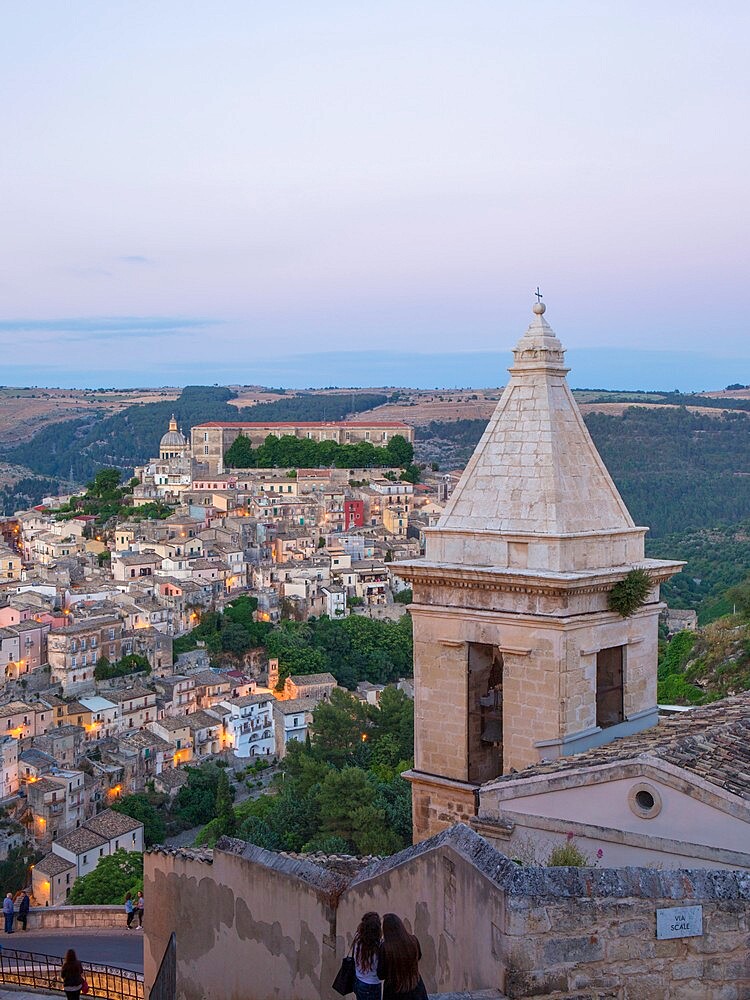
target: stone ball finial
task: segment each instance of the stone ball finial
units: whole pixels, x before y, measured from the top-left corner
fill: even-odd
[[[533,306],[533,312],[537,315],[542,315],[546,312],[546,307],[545,303],[541,301],[536,301]]]

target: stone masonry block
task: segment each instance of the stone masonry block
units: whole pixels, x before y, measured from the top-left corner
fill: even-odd
[[[627,937],[606,941],[606,953],[608,962],[618,962],[639,958],[651,958],[655,956],[654,942],[640,937]]]
[[[646,975],[642,974],[624,984],[623,1000],[666,1000],[668,995],[663,978],[658,975]]]
[[[505,983],[505,993],[510,1000],[517,1000],[528,997],[540,997],[560,991],[567,991],[568,976],[566,971],[562,970],[549,971],[545,970],[523,971],[509,966],[506,972]]]
[[[552,923],[545,907],[532,905],[522,912],[516,912],[506,909],[504,932],[509,935],[528,936],[526,935],[550,931],[552,927]]]
[[[605,989],[619,986],[619,978],[615,973],[601,972],[577,972],[569,975],[569,990],[594,989]]]
[[[605,955],[604,945],[597,935],[592,935],[564,938],[553,938],[545,942],[542,951],[545,966],[549,968],[564,963],[574,963],[578,964],[601,961]]]
[[[671,966],[671,975],[674,980],[695,979],[702,979],[704,964],[702,959],[690,959],[682,962],[674,962]]]
[[[721,981],[740,982],[744,980],[750,988],[750,953],[746,953],[743,957],[739,957],[735,960],[717,959],[707,960],[704,965],[704,979],[710,981]]]

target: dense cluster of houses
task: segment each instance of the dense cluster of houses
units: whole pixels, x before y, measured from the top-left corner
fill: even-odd
[[[414,486],[395,476],[358,470],[270,470],[208,475],[187,458],[174,427],[163,437],[160,457],[137,471],[132,516],[101,526],[88,514],[60,514],[76,497],[47,498],[41,506],[0,520],[0,800],[17,823],[0,832],[0,857],[23,839],[48,853],[34,869],[34,897],[41,904],[63,903],[74,881],[119,846],[142,850],[142,826],[108,808],[120,797],[151,787],[172,798],[186,780],[183,766],[222,754],[249,760],[282,758],[290,740],[305,740],[315,706],[337,686],[332,674],[291,676],[278,688],[278,662],[265,660],[263,650],[248,650],[237,669],[213,669],[205,647],[174,657],[173,640],[193,628],[206,610],[219,610],[242,593],[258,598],[257,620],[277,623],[283,615],[301,620],[314,615],[398,617],[405,608],[393,598],[402,586],[395,573],[399,560],[419,554],[423,529],[435,522],[445,496],[445,482]],[[171,504],[174,512],[162,520],[138,519],[138,507],[155,499]],[[360,698],[373,702],[380,693],[376,685],[362,684]]]

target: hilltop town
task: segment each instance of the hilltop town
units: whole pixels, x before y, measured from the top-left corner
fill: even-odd
[[[297,424],[209,423],[193,427],[189,438],[172,418],[161,439],[159,452],[124,485],[116,469],[102,469],[85,490],[44,498],[41,504],[0,520],[0,669],[4,677],[0,713],[4,822],[2,854],[33,860],[33,897],[38,906],[64,903],[77,880],[118,848],[143,851],[143,823],[110,807],[147,789],[171,802],[187,780],[186,768],[208,761],[281,761],[290,740],[305,741],[315,706],[338,686],[329,671],[294,673],[292,660],[270,656],[259,636],[268,636],[281,621],[305,622],[325,617],[339,623],[354,615],[384,628],[405,616],[409,593],[397,573],[399,561],[420,555],[425,527],[435,524],[457,477],[427,473],[424,482],[411,482],[412,428],[401,421],[302,422]],[[363,468],[230,468],[225,461],[237,447],[266,448],[275,434],[285,447],[358,449]],[[374,705],[384,685],[357,678],[356,697]],[[409,645],[403,658],[403,678],[387,677],[411,694]],[[212,634],[210,628],[223,617],[230,627]]]

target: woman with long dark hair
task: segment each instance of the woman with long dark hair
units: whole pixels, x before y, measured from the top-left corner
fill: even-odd
[[[381,1000],[381,985],[377,972],[378,960],[381,943],[381,922],[379,914],[375,912],[366,912],[362,918],[355,934],[352,947],[352,952],[355,964],[355,976],[354,991],[356,1000]]]
[[[419,962],[422,956],[418,939],[407,931],[401,919],[396,914],[385,914],[382,921],[383,942],[381,946],[377,970],[378,977],[384,981],[383,1000],[427,1000],[427,993],[419,971]]]
[[[67,1000],[79,1000],[84,981],[82,964],[78,959],[75,950],[67,949],[61,970],[61,976]]]

